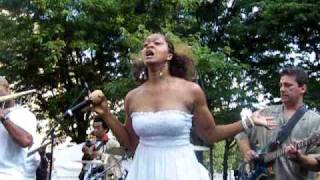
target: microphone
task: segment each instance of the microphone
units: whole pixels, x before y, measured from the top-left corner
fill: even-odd
[[[83,108],[91,104],[92,102],[93,101],[88,99],[86,100],[85,100],[74,106],[65,111],[64,115],[63,116],[64,118],[68,116],[72,117],[74,112]]]

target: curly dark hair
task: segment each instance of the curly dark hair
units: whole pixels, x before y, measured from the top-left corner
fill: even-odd
[[[163,36],[165,40],[168,45],[169,52],[173,54],[172,58],[169,62],[169,71],[170,75],[184,79],[192,81],[194,80],[194,72],[195,74],[194,66],[194,62],[192,58],[186,55],[182,54],[177,54],[175,51],[174,45],[173,45],[172,41],[168,39],[165,35],[158,33]],[[143,62],[139,60],[134,60],[133,63],[132,70],[134,78],[136,81],[142,84],[143,83],[148,79],[148,74],[147,69]]]

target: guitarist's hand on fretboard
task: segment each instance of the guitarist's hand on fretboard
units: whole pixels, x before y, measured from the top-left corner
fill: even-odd
[[[289,159],[294,161],[299,162],[303,161],[305,155],[299,150],[303,147],[310,146],[316,147],[320,146],[320,133],[315,133],[310,137],[305,139],[298,142],[299,141],[295,141],[289,145],[284,148],[284,153]]]
[[[301,159],[302,155],[301,151],[296,148],[293,144],[289,144],[291,145],[286,146],[284,150],[285,152],[286,158],[287,156],[290,160],[295,161],[299,161]]]
[[[83,155],[82,160],[92,160],[94,159],[93,155],[94,149],[95,151],[95,146],[93,145],[89,146],[89,147],[85,145],[84,145],[82,149]]]
[[[298,143],[296,144],[292,144],[289,145],[284,148],[285,154],[289,159],[295,162],[301,166],[309,170],[315,171],[319,171],[320,169],[320,161],[317,156],[313,155],[307,154],[302,153],[300,149],[299,151],[299,147],[297,144],[300,144]],[[319,146],[318,142],[319,140],[315,138],[317,136],[313,136],[313,141],[317,147],[318,146]]]

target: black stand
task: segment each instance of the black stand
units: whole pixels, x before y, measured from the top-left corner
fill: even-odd
[[[54,144],[54,140],[56,137],[54,133],[59,123],[57,123],[50,131],[47,135],[45,139],[43,140],[41,144],[43,144],[46,139],[50,136],[51,146],[51,151],[50,149],[51,157],[49,159],[50,161],[49,176],[48,180],[51,180],[52,176],[53,159],[53,152],[54,152],[53,148]],[[79,96],[74,100],[70,106],[70,107],[74,106],[77,101],[81,98],[86,91],[89,91],[87,86],[86,84],[86,88],[82,89],[82,91],[81,91]]]
[[[211,180],[215,179],[214,178],[213,163],[213,155],[212,151],[213,149],[211,144],[210,148],[209,157],[209,169],[211,177],[210,176]]]
[[[43,144],[50,136],[51,147],[50,151],[51,155],[49,158],[50,162],[49,167],[50,165],[49,171],[49,175],[48,173],[49,179],[48,177],[45,179],[51,180],[52,173],[53,159],[53,153],[54,141],[56,137],[54,133],[56,128],[58,125],[56,124],[50,131],[44,139],[41,144]]]
[[[55,127],[51,129],[50,133],[51,147],[51,151],[50,149],[51,153],[50,161],[49,176],[49,180],[51,180],[52,174],[53,160],[53,154],[54,150],[53,152],[54,141],[55,135],[54,136],[54,132],[56,125]]]

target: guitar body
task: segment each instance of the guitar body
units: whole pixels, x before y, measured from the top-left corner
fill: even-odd
[[[258,151],[259,156],[258,158],[249,163],[242,163],[238,171],[239,171],[239,179],[246,180],[261,180],[268,179],[268,177],[270,177],[274,176],[274,174],[272,170],[272,166],[271,166],[276,159],[284,155],[285,151],[283,147],[278,149],[273,147],[272,150],[267,150],[266,153],[259,153]],[[296,149],[300,149],[304,147],[312,145],[315,146],[319,146],[320,144],[320,133],[315,133],[310,137],[306,139],[294,144]]]
[[[246,162],[241,165],[239,171],[239,179],[244,180],[264,180],[268,179],[269,176],[272,175],[272,172],[270,172],[270,164],[265,164],[258,161],[253,162],[249,163]]]
[[[245,163],[242,165],[247,167],[242,167],[240,171],[240,179],[243,180],[264,180],[268,179],[268,178],[272,173],[269,172],[269,166],[266,164],[259,162],[252,162],[251,164],[247,163]]]

